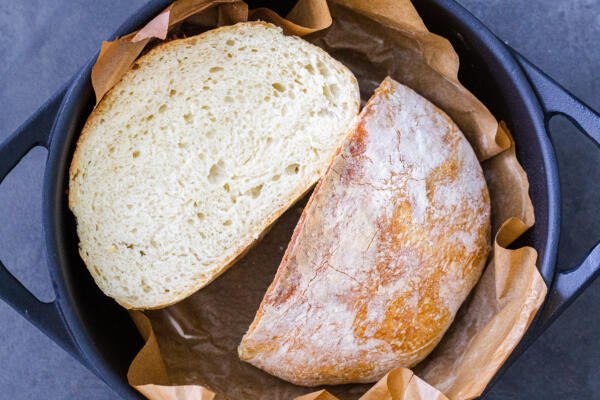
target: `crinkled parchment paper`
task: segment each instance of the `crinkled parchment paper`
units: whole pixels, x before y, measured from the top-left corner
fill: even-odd
[[[447,112],[459,125],[482,163],[491,196],[494,242],[493,253],[480,281],[438,347],[412,371],[405,368],[394,369],[374,385],[346,385],[317,389],[294,386],[238,360],[236,347],[252,320],[262,298],[275,273],[301,211],[303,202],[293,207],[280,218],[263,240],[232,268],[213,283],[182,302],[164,309],[130,313],[146,343],[131,364],[128,374],[129,383],[151,400],[274,399],[330,400],[334,399],[389,400],[470,399],[480,394],[522,337],[545,298],[546,288],[536,268],[536,250],[528,247],[512,250],[506,248],[534,223],[533,207],[529,197],[527,176],[516,159],[513,141],[505,126],[498,123],[486,107],[457,81],[458,57],[447,40],[429,32],[409,0],[381,0],[377,1],[335,0],[328,5],[324,0],[301,0],[285,18],[268,9],[249,10],[244,2],[230,0],[177,0],[143,28],[116,41],[104,43],[91,77],[98,102],[131,66],[147,45],[162,39],[195,34],[214,27],[252,19],[266,20],[283,27],[286,33],[304,36],[349,67],[358,78],[363,100],[367,100],[384,77],[388,75],[411,87]]]

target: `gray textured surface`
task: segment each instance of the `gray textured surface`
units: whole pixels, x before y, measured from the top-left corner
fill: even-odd
[[[4,139],[85,62],[96,50],[101,39],[107,37],[128,15],[143,4],[144,0],[119,1],[115,0],[34,0],[22,1],[0,0],[0,140]],[[503,39],[596,109],[600,106],[600,0],[459,0]],[[600,315],[596,307],[600,302],[600,281],[597,281],[513,366],[494,388],[489,399],[593,399],[600,398]],[[116,399],[111,390],[0,301],[0,399]],[[45,150],[35,148],[0,186],[0,259],[29,287],[40,297],[47,300],[52,298],[41,237],[41,188]],[[560,266],[566,266],[584,255],[600,236],[600,212],[596,210],[600,201],[600,151],[563,120],[556,120],[551,126],[561,169],[563,200],[563,227],[559,255]]]

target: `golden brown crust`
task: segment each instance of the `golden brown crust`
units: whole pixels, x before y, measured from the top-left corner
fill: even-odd
[[[444,113],[409,89],[387,78],[362,112],[359,123],[315,191],[298,224],[276,276],[239,348],[241,358],[285,380],[306,386],[375,381],[394,367],[410,367],[422,360],[437,344],[452,321],[458,309],[479,277],[490,248],[490,212],[489,197],[481,169],[474,153],[457,127]]]

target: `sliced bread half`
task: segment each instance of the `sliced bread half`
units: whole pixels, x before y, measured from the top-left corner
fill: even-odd
[[[306,192],[324,173],[336,150],[355,123],[360,103],[357,81],[348,69],[320,49],[297,37],[285,36],[280,29],[270,24],[255,22],[224,27],[193,37],[169,42],[154,49],[138,60],[134,66],[104,98],[86,121],[70,167],[69,206],[76,217],[81,257],[102,291],[127,308],[143,309],[163,307],[183,299],[209,283],[226,270],[283,212]]]

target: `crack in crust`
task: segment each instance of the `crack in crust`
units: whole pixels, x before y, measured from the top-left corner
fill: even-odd
[[[277,274],[262,303],[255,319],[240,346],[240,358],[292,383],[309,386],[376,381],[392,368],[401,366],[410,367],[422,360],[437,344],[451,323],[459,307],[479,278],[490,248],[490,201],[481,168],[473,151],[459,129],[443,112],[411,90],[387,78],[363,110],[354,133],[349,137],[313,194],[301,217]]]

